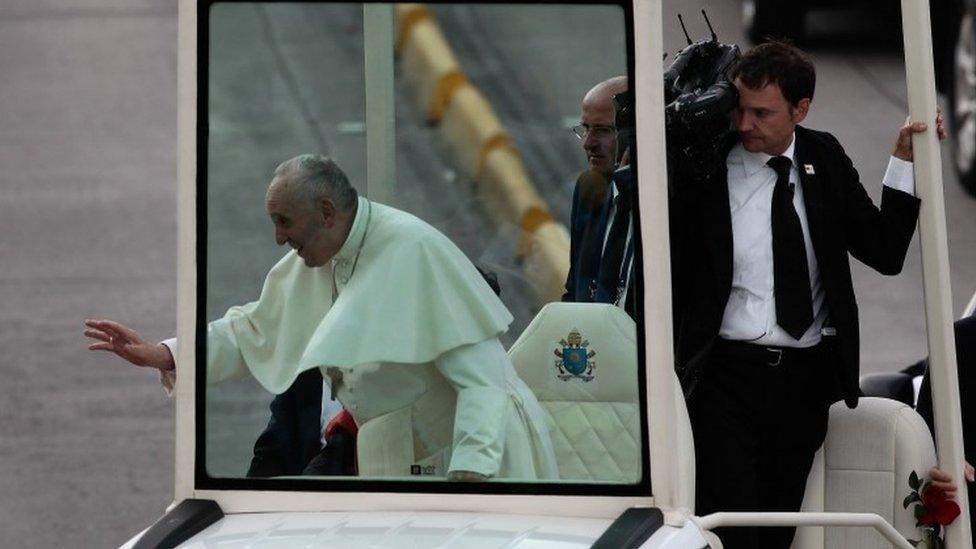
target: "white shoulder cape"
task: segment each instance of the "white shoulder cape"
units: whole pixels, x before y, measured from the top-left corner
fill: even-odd
[[[360,252],[355,271],[332,304],[332,265],[309,269],[295,251],[289,252],[270,270],[258,301],[230,309],[223,318],[211,323],[208,330],[208,376],[220,378],[219,372],[234,368],[213,362],[241,360],[249,371],[266,389],[276,394],[285,391],[301,371],[321,366],[347,368],[375,362],[429,363],[448,350],[498,337],[506,331],[513,318],[467,257],[442,233],[410,214],[360,198],[356,219],[347,239],[335,260],[351,264]]]

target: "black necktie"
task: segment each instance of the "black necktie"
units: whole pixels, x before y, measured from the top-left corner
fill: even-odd
[[[599,270],[597,301],[604,302],[616,302],[618,289],[620,285],[622,262],[625,249],[632,205],[631,189],[618,187],[619,192],[615,200],[616,209],[613,218],[602,257]]]
[[[793,204],[793,189],[789,182],[789,175],[792,162],[787,157],[778,156],[770,159],[767,163],[778,175],[772,198],[771,215],[774,273],[774,291],[777,323],[795,339],[799,340],[813,322],[812,299],[805,243],[799,218]]]

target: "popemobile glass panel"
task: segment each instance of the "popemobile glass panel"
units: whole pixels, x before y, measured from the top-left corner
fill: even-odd
[[[462,492],[644,494],[649,490],[645,411],[639,221],[629,149],[633,148],[633,106],[628,95],[630,8],[627,4],[400,4],[215,2],[202,12],[201,72],[207,107],[200,139],[207,163],[197,183],[206,203],[200,214],[205,306],[199,313],[198,391],[203,394],[197,474],[201,486],[278,489],[418,491]],[[384,66],[385,43],[393,52]]]

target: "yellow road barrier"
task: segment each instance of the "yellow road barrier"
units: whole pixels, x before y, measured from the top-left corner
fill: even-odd
[[[497,225],[516,225],[523,233],[516,251],[525,275],[542,302],[558,300],[564,291],[564,282],[569,269],[570,238],[566,227],[554,220],[545,201],[541,198],[525,168],[516,146],[505,130],[487,99],[467,78],[430,10],[422,4],[398,4],[397,9],[397,49],[406,79],[415,90],[419,109],[426,114],[428,121],[441,129],[460,170],[476,182],[478,196]]]

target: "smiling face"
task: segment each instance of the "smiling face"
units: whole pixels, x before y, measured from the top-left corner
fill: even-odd
[[[795,106],[790,104],[777,84],[770,83],[756,89],[750,88],[737,78],[735,82],[739,93],[739,104],[735,112],[735,122],[743,147],[750,152],[761,152],[774,156],[782,154],[789,146],[796,126],[805,118],[809,110],[810,98],[801,99]]]
[[[269,186],[266,197],[266,210],[274,225],[276,244],[281,245],[287,244],[295,250],[308,267],[318,267],[327,264],[341,247],[345,236],[337,228],[337,212],[332,200],[324,199],[315,203],[295,189],[295,185],[284,178],[276,177]]]

